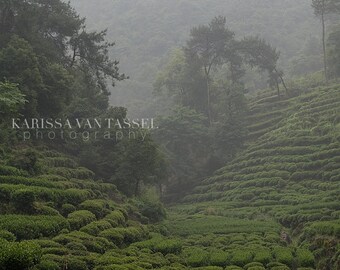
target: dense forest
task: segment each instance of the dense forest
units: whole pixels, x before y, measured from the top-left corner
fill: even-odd
[[[81,0],[0,0],[0,270],[140,270],[144,269],[255,270],[340,270],[340,46],[340,0],[274,0],[170,0],[103,0],[99,1]]]

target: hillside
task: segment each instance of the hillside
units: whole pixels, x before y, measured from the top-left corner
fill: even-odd
[[[0,198],[1,202],[0,213],[0,269],[30,269],[35,265],[35,269],[92,269],[96,266],[100,270],[102,265],[106,265],[108,260],[124,260],[124,253],[117,255],[116,251],[134,242],[148,238],[148,228],[140,223],[149,223],[148,218],[142,215],[138,209],[137,204],[127,200],[112,184],[98,182],[93,180],[94,173],[87,169],[78,166],[74,159],[43,147],[23,147],[10,151],[1,149],[0,182]],[[135,264],[130,263],[130,267],[134,269],[141,269]],[[115,250],[114,255],[110,256],[110,250]]]
[[[142,209],[137,201],[126,199],[113,185],[92,180],[94,173],[78,166],[74,159],[43,147],[18,147],[12,150],[2,149],[0,190],[1,200],[0,235],[2,248],[0,252],[0,265],[5,269],[26,269],[35,265],[34,269],[116,270],[167,269],[235,270],[339,269],[339,181],[340,161],[339,122],[340,84],[324,87],[317,87],[290,98],[277,98],[266,92],[260,94],[251,101],[250,113],[259,124],[257,129],[250,123],[249,128],[259,135],[250,134],[251,144],[234,161],[218,171],[196,188],[194,193],[186,197],[183,203],[169,208],[169,220],[155,225],[146,216],[153,218],[152,207]]]
[[[340,0],[333,0],[327,4],[327,28],[324,32],[323,55],[320,46],[320,24],[315,17],[325,5],[311,7],[311,0],[147,0],[71,0],[0,1],[0,156],[0,270],[257,270],[340,270],[340,64],[340,29],[335,18],[340,14]],[[325,64],[323,72],[320,66],[322,56]]]
[[[207,179],[184,199],[184,204],[172,208],[168,227],[174,234],[183,236],[188,246],[194,245],[198,248],[192,253],[192,265],[225,265],[233,264],[248,269],[266,269],[261,267],[251,268],[248,263],[259,262],[271,269],[295,269],[299,267],[311,267],[307,269],[339,269],[339,241],[340,233],[339,212],[340,132],[339,118],[340,88],[339,84],[326,87],[317,87],[292,98],[279,99],[265,92],[253,99],[250,106],[249,138],[252,142],[234,161],[217,171],[215,175]],[[288,240],[281,240],[285,233],[289,236]],[[220,249],[217,256],[213,250]],[[279,262],[274,264],[266,264],[273,261]],[[236,267],[226,269],[240,269]]]

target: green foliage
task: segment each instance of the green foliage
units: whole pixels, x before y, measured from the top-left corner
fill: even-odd
[[[105,220],[107,220],[113,227],[117,227],[119,225],[125,225],[126,221],[126,217],[121,210],[115,210],[108,214],[109,215],[105,216]]]
[[[72,230],[77,230],[86,225],[96,220],[96,218],[94,214],[87,210],[80,210],[71,213],[67,215],[67,220],[69,223]]]
[[[0,230],[0,237],[1,239],[5,239],[6,241],[13,242],[17,239],[16,238],[14,234],[6,230]]]
[[[106,238],[108,240],[118,246],[122,245],[124,241],[124,236],[121,230],[115,229],[111,228],[113,229],[108,229],[101,232],[100,232],[99,236]]]
[[[92,212],[97,218],[101,218],[105,216],[106,214],[110,213],[110,207],[108,202],[104,200],[86,200],[80,204],[80,208]]]
[[[11,83],[7,81],[3,82],[0,82],[0,115],[3,117],[9,116],[14,114],[18,112],[18,111],[25,103],[26,102],[25,97],[20,91],[17,84]]]
[[[38,238],[42,236],[50,236],[57,235],[61,230],[70,227],[66,220],[62,217],[58,216],[39,216],[17,215],[2,215],[0,218],[0,228],[7,230],[12,233],[16,236],[18,240],[27,239],[34,239]]]
[[[160,199],[155,189],[147,189],[143,194],[140,199],[136,202],[139,210],[142,215],[146,217],[152,222],[158,222],[163,220],[166,216],[166,212],[164,207],[160,200]]]
[[[153,252],[159,252],[163,254],[163,255],[172,254],[180,254],[182,250],[182,244],[180,240],[178,239],[169,239],[159,236],[161,235],[155,235],[157,236],[153,236],[151,239],[144,241],[135,243],[134,246],[136,246],[140,248],[145,248],[149,249]]]
[[[39,263],[41,256],[41,251],[40,246],[33,242],[22,242],[20,243],[2,243],[0,251],[0,269],[7,270],[21,269],[25,270],[32,269],[30,268]]]
[[[193,248],[187,251],[188,253],[186,260],[188,264],[189,265],[193,267],[205,266],[208,265],[209,261],[209,254],[205,250],[198,248]]]
[[[231,261],[230,259],[231,264],[240,266],[244,266],[252,261],[253,255],[250,251],[244,250],[234,250],[232,254]]]
[[[42,260],[36,267],[36,269],[41,270],[58,270],[60,269],[58,264],[55,262],[46,260]]]
[[[28,189],[17,189],[12,195],[12,197],[13,203],[17,210],[24,213],[32,213],[33,209],[33,203],[36,199],[34,192]]]
[[[229,263],[230,259],[230,255],[226,252],[219,250],[212,250],[210,256],[210,262],[212,265],[221,266],[225,266]]]
[[[71,213],[75,211],[76,211],[76,209],[74,205],[70,204],[63,204],[61,208],[61,211],[62,215],[66,217]]]
[[[294,257],[293,259],[292,250],[291,252],[290,248],[276,248],[274,251],[274,255],[277,260],[277,261],[290,266],[292,265],[293,261]]]
[[[87,233],[91,235],[96,236],[102,231],[112,228],[112,226],[110,223],[110,222],[103,220],[98,220],[100,221],[96,221],[92,222],[85,226],[80,229],[80,231]]]
[[[298,249],[296,252],[297,261],[299,266],[302,267],[314,267],[314,261],[315,261],[313,253],[307,249]]]

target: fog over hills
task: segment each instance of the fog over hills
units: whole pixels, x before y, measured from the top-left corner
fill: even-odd
[[[226,17],[228,27],[234,31],[239,38],[245,35],[259,35],[267,40],[281,51],[281,63],[287,74],[298,74],[301,68],[306,72],[318,70],[320,66],[319,58],[315,59],[315,52],[319,52],[320,23],[314,16],[309,0],[261,0],[257,1],[241,0],[147,0],[70,0],[72,4],[80,15],[86,17],[88,28],[97,30],[107,28],[109,39],[115,41],[116,45],[112,51],[112,55],[120,61],[120,69],[130,76],[130,80],[118,84],[114,91],[111,100],[114,105],[126,105],[131,113],[152,113],[156,109],[150,107],[149,102],[152,92],[152,84],[159,69],[166,61],[172,49],[184,45],[191,28],[196,25],[208,23],[215,15],[221,15]],[[313,53],[313,58],[306,62],[305,57]]]

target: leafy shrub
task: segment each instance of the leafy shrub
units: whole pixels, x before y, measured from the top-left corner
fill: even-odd
[[[118,246],[124,244],[122,243],[128,244],[139,241],[148,236],[147,231],[145,231],[143,227],[128,227],[126,228],[114,228],[102,231],[99,235],[100,236],[105,238],[111,241]]]
[[[291,269],[287,266],[283,265],[284,266],[275,266],[270,269],[272,270],[289,270]]]
[[[27,239],[35,239],[41,237],[41,236],[50,237],[55,235],[63,229],[69,228],[69,225],[65,218],[58,216],[38,216],[16,215],[4,215],[0,217],[0,228],[7,230],[16,235],[18,240]]]
[[[244,267],[243,266],[251,262],[253,257],[253,255],[250,251],[242,250],[236,250],[232,252],[231,264],[240,266]]]
[[[67,260],[68,269],[77,270],[88,270],[88,266],[87,268],[86,262],[83,261],[75,257],[69,257]]]
[[[212,265],[221,266],[226,266],[229,262],[230,257],[228,253],[220,250],[214,250],[210,252],[210,262]]]
[[[124,240],[124,236],[123,233],[115,228],[110,229],[106,230],[100,232],[99,236],[103,237],[107,239],[115,244],[119,246],[123,244]]]
[[[92,222],[89,224],[81,228],[80,231],[85,232],[91,235],[96,236],[102,231],[112,228],[112,226],[108,221],[104,220],[99,220],[101,221],[96,221]]]
[[[223,269],[222,267],[214,266],[204,266],[206,267],[201,267],[193,268],[196,270],[223,270]]]
[[[71,242],[65,245],[65,247],[71,251],[71,254],[79,256],[82,256],[87,255],[87,248],[81,243],[75,242]]]
[[[259,268],[264,269],[264,267],[262,263],[254,262],[250,263],[249,263],[244,266],[244,269],[247,270],[254,270],[251,268],[255,268],[255,267]]]
[[[189,266],[196,267],[205,266],[209,264],[209,253],[206,251],[202,249],[198,248],[192,248],[189,252],[189,253],[186,259],[187,262]]]
[[[60,167],[75,168],[77,165],[74,159],[69,158],[65,157],[61,157],[60,156],[56,157],[52,157],[44,159],[44,164],[47,166]]]
[[[116,227],[120,225],[125,225],[125,223],[127,219],[126,217],[121,210],[114,210],[116,211],[112,211],[110,214],[106,215],[104,219],[108,221],[113,227]]]
[[[36,198],[34,193],[32,190],[26,189],[18,189],[20,190],[16,190],[12,195],[12,200],[14,205],[18,211],[26,213],[32,213],[33,211],[33,202],[34,202]]]
[[[256,250],[254,251],[255,255],[253,259],[254,262],[259,262],[265,264],[270,263],[268,262],[272,261],[272,255],[270,251],[271,250],[263,249],[259,249],[261,250]]]
[[[230,266],[228,266],[224,269],[227,270],[242,270],[242,268],[238,266],[232,265]]]
[[[161,221],[162,220],[166,217],[166,213],[165,209],[163,205],[160,201],[159,197],[156,191],[152,188],[145,191],[143,195],[137,203],[138,208],[143,216],[147,217],[150,221],[155,222]]]
[[[21,269],[23,270],[28,269],[39,263],[41,256],[41,250],[39,245],[35,243],[31,242],[27,242],[15,243],[8,242],[1,244],[0,255],[0,269],[8,270]]]
[[[50,254],[62,256],[67,255],[69,254],[69,250],[63,247],[52,247],[48,248],[44,248],[42,251],[43,254]]]
[[[296,253],[297,261],[299,266],[304,267],[314,267],[314,256],[312,252],[307,249],[298,249]]]
[[[36,265],[35,269],[40,270],[60,270],[58,263],[57,263],[53,261],[47,260],[43,260],[37,265]]]
[[[84,210],[87,210],[95,214],[98,219],[103,217],[109,213],[110,213],[109,207],[110,209],[110,207],[108,202],[104,200],[87,200],[83,202],[82,202],[79,207]]]
[[[60,234],[57,236],[53,238],[53,240],[60,244],[66,245],[69,243],[77,242],[83,244],[89,252],[103,253],[107,250],[116,247],[106,239],[101,237],[95,237],[83,232],[76,231],[72,231],[72,232],[65,234]]]
[[[14,167],[10,166],[0,165],[0,175],[4,175],[21,176],[27,176],[24,172]]]
[[[66,203],[67,204],[63,204],[61,208],[61,212],[63,216],[67,216],[71,213],[75,211],[76,211],[76,207],[74,205]]]
[[[277,261],[287,265],[290,266],[292,265],[294,259],[290,248],[287,248],[279,247],[274,249],[274,255]]]
[[[0,230],[0,239],[4,239],[10,242],[14,242],[16,239],[15,235],[12,233],[6,230]]]
[[[40,215],[44,215],[57,216],[61,214],[55,209],[46,205],[40,203],[36,203],[35,206],[35,213]]]
[[[8,161],[10,165],[22,170],[26,171],[31,174],[33,175],[38,174],[41,170],[41,168],[38,163],[38,156],[36,152],[34,150],[30,149],[24,149],[26,150],[16,152],[13,157]]]
[[[67,218],[72,230],[77,230],[86,225],[96,220],[96,218],[94,214],[89,211],[85,210],[81,210],[70,213]]]

